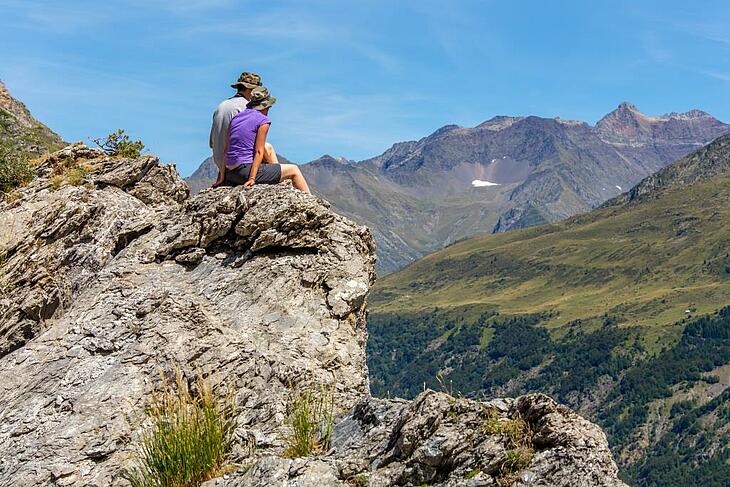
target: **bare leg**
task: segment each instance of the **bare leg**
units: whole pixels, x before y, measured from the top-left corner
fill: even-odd
[[[292,180],[294,187],[299,190],[306,193],[310,193],[308,185],[298,166],[294,164],[281,164],[281,181],[288,180],[286,179]]]
[[[274,149],[273,145],[267,142],[265,146],[264,156],[262,162],[272,164],[277,164],[279,163],[277,155]]]

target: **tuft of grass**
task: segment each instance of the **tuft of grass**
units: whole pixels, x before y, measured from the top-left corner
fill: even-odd
[[[66,180],[69,184],[74,186],[78,186],[82,185],[85,181],[88,174],[84,168],[80,167],[71,168],[66,171],[65,176]]]
[[[465,477],[465,479],[470,479],[474,478],[480,474],[481,474],[481,468],[476,468],[468,473]]]
[[[482,426],[484,433],[491,435],[501,434],[502,428],[500,422],[500,415],[498,410],[494,408],[490,408],[486,410],[484,422]]]
[[[286,441],[287,447],[283,454],[287,458],[295,458],[319,454],[329,448],[334,422],[334,399],[332,389],[321,386],[316,389],[310,387],[306,390],[293,392],[290,399],[287,421],[290,431]]]
[[[60,175],[56,175],[51,177],[50,181],[52,189],[56,190],[59,189],[64,182],[65,180],[64,176]]]
[[[21,199],[22,195],[19,191],[15,190],[13,191],[5,194],[5,199],[8,203],[12,203]]]
[[[531,447],[533,433],[529,424],[519,415],[513,419],[501,419],[498,411],[493,408],[489,408],[486,413],[482,428],[483,432],[490,435],[503,435],[506,437],[508,444],[512,447],[527,446]]]
[[[78,164],[75,160],[72,164],[68,164],[68,163],[57,166],[53,169],[55,174],[51,177],[50,181],[52,189],[57,190],[64,184],[68,184],[74,186],[80,186],[85,184],[89,172],[87,168]]]
[[[520,446],[506,451],[506,457],[500,466],[497,482],[500,487],[505,487],[513,484],[517,477],[516,473],[528,467],[534,455],[534,450],[530,447]]]
[[[504,436],[507,448],[505,458],[500,465],[498,473],[498,485],[503,486],[511,485],[516,478],[516,473],[528,467],[534,455],[533,439],[533,432],[528,422],[519,415],[512,419],[501,419],[498,411],[494,408],[489,408],[486,412],[482,429],[487,434]]]
[[[192,392],[181,373],[177,371],[174,383],[165,382],[160,390],[154,393],[146,408],[145,417],[152,424],[142,432],[139,449],[135,459],[125,473],[125,477],[133,487],[193,487],[228,471],[227,458],[233,446],[233,434],[235,427],[235,402],[232,395],[220,396],[214,392],[210,383],[199,376]]]
[[[349,480],[349,484],[353,487],[367,487],[369,484],[369,479],[368,475],[364,473],[361,473],[354,476]]]

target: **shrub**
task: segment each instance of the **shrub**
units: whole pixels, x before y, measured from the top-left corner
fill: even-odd
[[[287,447],[284,453],[284,457],[295,458],[317,454],[328,449],[332,433],[334,420],[333,412],[334,402],[332,390],[320,386],[316,391],[311,387],[306,390],[293,392],[289,404],[287,421],[290,431],[287,441]]]
[[[117,130],[117,131],[110,134],[104,139],[93,139],[93,142],[109,155],[118,156],[128,158],[136,158],[140,156],[141,152],[145,147],[141,141],[132,141],[122,128]]]
[[[160,391],[154,393],[144,413],[152,425],[142,432],[140,449],[131,467],[127,469],[125,477],[135,487],[190,487],[198,485],[225,472],[227,455],[231,452],[235,425],[235,402],[231,395],[221,397],[215,394],[210,384],[199,376],[193,393],[179,371],[173,385],[166,383]]]
[[[4,146],[0,146],[0,192],[5,193],[9,193],[15,189],[24,185],[31,181],[35,173],[27,158],[19,150]]]

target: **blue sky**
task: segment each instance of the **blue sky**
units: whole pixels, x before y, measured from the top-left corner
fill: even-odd
[[[273,122],[270,139],[282,154],[299,163],[327,153],[359,160],[379,154],[394,142],[419,138],[446,124],[473,126],[496,115],[535,115],[595,121],[625,99],[634,102],[644,113],[655,114],[700,108],[730,123],[730,1],[412,1],[274,1],[192,0],[66,1],[0,0],[0,77],[38,118],[69,140],[87,140],[123,127],[167,162],[176,162],[184,175],[190,173],[209,153],[207,142],[211,113],[218,102],[233,93],[229,86],[242,70],[257,71],[279,101],[269,114]]]

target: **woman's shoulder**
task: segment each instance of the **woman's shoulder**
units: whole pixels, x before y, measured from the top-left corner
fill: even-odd
[[[256,119],[257,123],[260,125],[269,124],[271,123],[269,117],[257,110],[253,110],[257,112]]]

